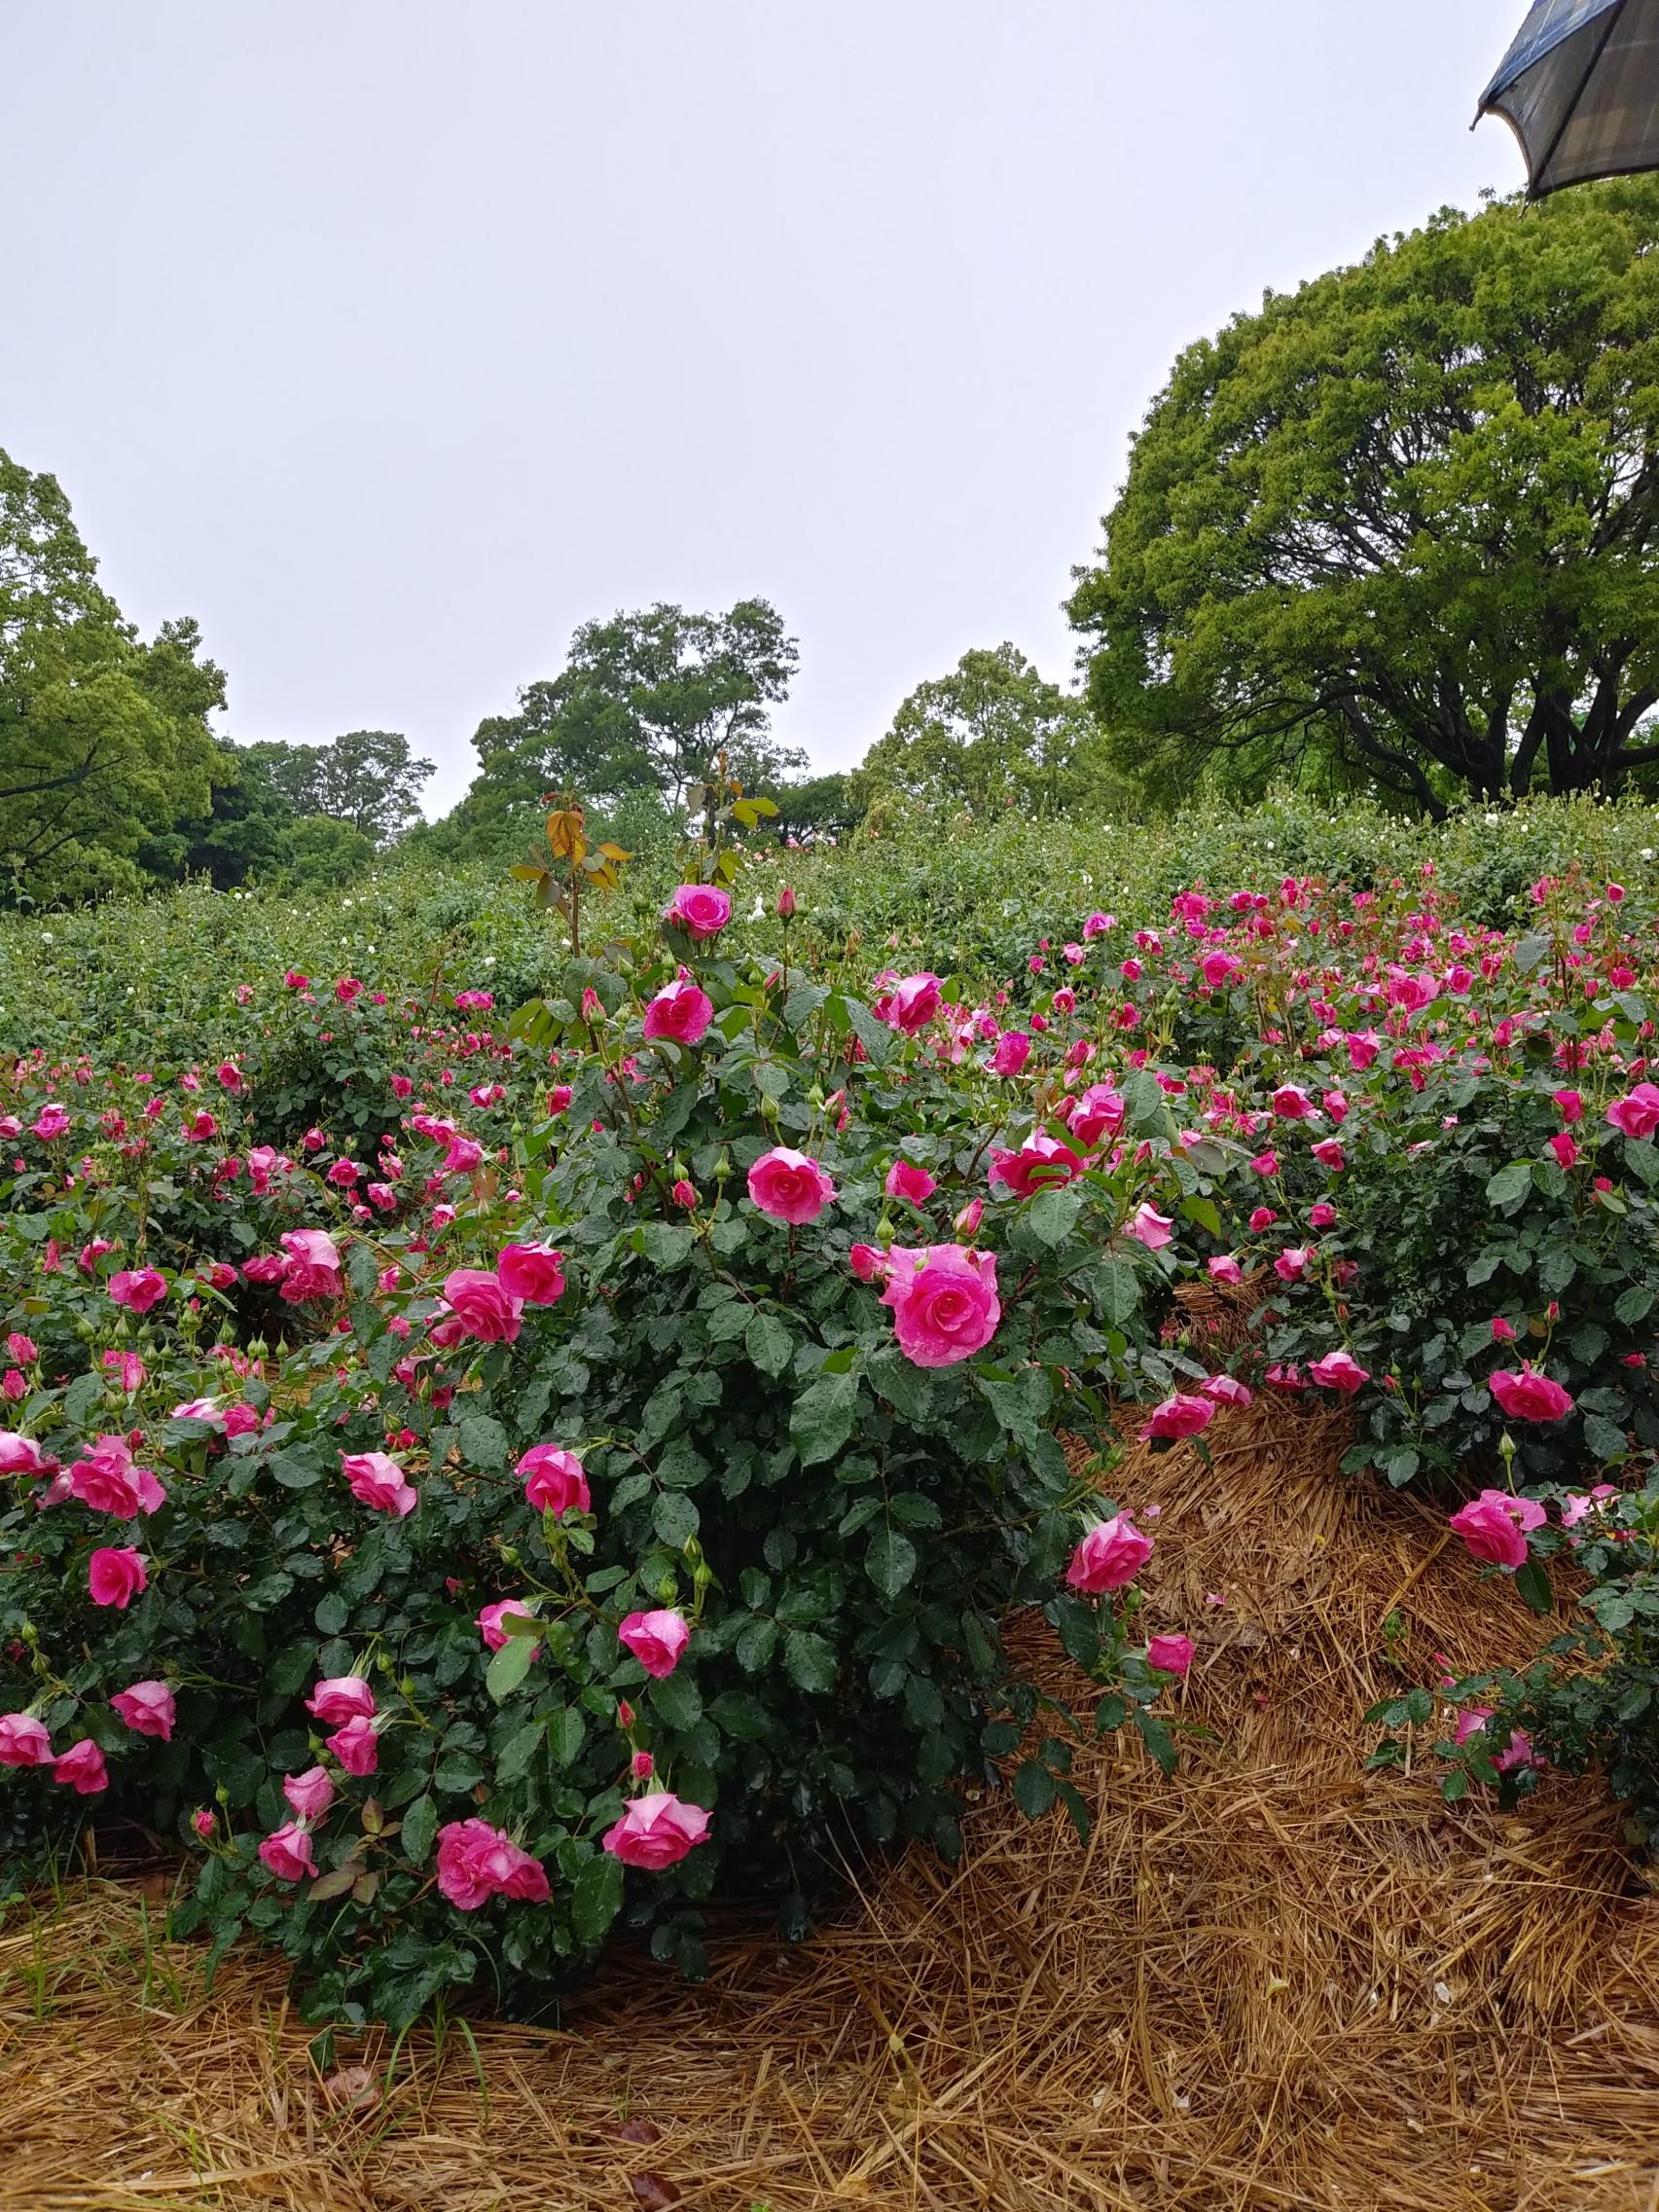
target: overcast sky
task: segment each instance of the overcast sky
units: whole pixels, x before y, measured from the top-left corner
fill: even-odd
[[[1525,12],[1524,0],[0,0],[0,203],[6,207],[0,447],[61,479],[108,587],[140,626],[191,612],[230,677],[230,735],[316,742],[356,726],[401,729],[441,765],[428,804],[451,805],[469,780],[472,728],[559,665],[573,625],[623,606],[771,597],[801,639],[802,674],[779,727],[826,769],[855,762],[913,684],[1007,636],[1064,679],[1074,646],[1059,605],[1122,475],[1128,440],[1183,343],[1435,209],[1521,182],[1520,158],[1500,122],[1467,132],[1476,97]]]

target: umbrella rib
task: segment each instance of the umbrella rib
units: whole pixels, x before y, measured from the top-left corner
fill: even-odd
[[[1545,151],[1529,179],[1529,196],[1534,196],[1536,183],[1547,176],[1548,169],[1607,46],[1625,12],[1625,0],[1619,0],[1619,4],[1607,12],[1605,26],[1585,67],[1579,84],[1570,100],[1564,109],[1562,119]]]

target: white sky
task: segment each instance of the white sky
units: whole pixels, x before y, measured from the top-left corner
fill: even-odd
[[[230,677],[230,734],[317,743],[350,727],[401,728],[441,766],[428,803],[451,805],[470,779],[475,723],[559,666],[577,621],[661,598],[710,608],[755,593],[773,598],[802,641],[802,676],[778,727],[826,769],[855,762],[913,684],[1007,636],[1063,678],[1074,646],[1059,605],[1121,477],[1127,442],[1183,343],[1440,206],[1521,182],[1520,158],[1500,122],[1467,134],[1475,99],[1525,13],[1524,0],[0,0],[1,447],[61,479],[111,591],[142,627],[192,612]]]

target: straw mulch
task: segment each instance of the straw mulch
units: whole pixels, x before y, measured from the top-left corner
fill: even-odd
[[[476,2045],[413,2038],[395,2057],[370,2045],[360,2070],[318,2081],[275,1967],[254,1954],[234,1960],[205,1998],[183,1945],[155,1952],[145,1980],[137,1888],[105,1883],[71,1901],[47,1932],[12,1921],[0,1935],[0,2063],[4,2070],[0,2212],[266,2207],[320,2212],[487,2212],[500,2208],[902,2208],[1195,2212],[1659,2212],[1659,1905],[1620,1847],[1619,1816],[1590,1782],[1553,1782],[1515,1818],[1488,1804],[1444,1808],[1432,1775],[1365,1777],[1360,1714],[1394,1685],[1381,1625],[1392,1606],[1410,1618],[1410,1678],[1425,1679],[1431,1651],[1467,1665],[1530,1655],[1536,1626],[1503,1589],[1480,1583],[1438,1511],[1336,1473],[1343,1416],[1266,1402],[1211,1428],[1212,1472],[1190,1451],[1131,1455],[1112,1487],[1136,1507],[1161,1506],[1153,1614],[1201,1641],[1183,1715],[1215,1732],[1167,1783],[1134,1746],[1088,1752],[1077,1777],[1098,1817],[1086,1849],[1057,1815],[1033,1831],[1000,1799],[974,1808],[958,1868],[917,1851],[884,1872],[841,1921],[789,1954],[751,1934],[717,1945],[711,1982],[693,1990],[642,1961],[614,1970],[556,2033],[476,2022]],[[1052,1686],[1066,1692],[1065,1663],[1044,1657]]]

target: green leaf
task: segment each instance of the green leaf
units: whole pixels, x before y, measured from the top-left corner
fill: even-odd
[[[1603,1464],[1620,1460],[1627,1455],[1629,1448],[1625,1432],[1612,1422],[1598,1414],[1587,1414],[1583,1423],[1583,1435],[1586,1448]]]
[[[652,1526],[659,1540],[670,1548],[678,1550],[690,1537],[697,1533],[701,1523],[698,1507],[691,1498],[681,1491],[663,1491],[657,1496],[652,1512]]]
[[[620,1909],[623,1898],[624,1876],[621,1862],[603,1850],[581,1867],[570,1893],[571,1924],[577,1940],[585,1945],[596,1945],[605,1936]]]
[[[745,1332],[745,1345],[750,1360],[760,1371],[770,1377],[777,1377],[788,1366],[794,1348],[794,1339],[789,1329],[777,1316],[762,1311],[751,1314]]]
[[[279,1484],[293,1490],[303,1490],[315,1486],[322,1478],[322,1468],[300,1455],[280,1451],[269,1462],[270,1471]]]
[[[486,1685],[491,1698],[498,1703],[502,1702],[523,1684],[537,1653],[538,1645],[528,1637],[511,1637],[493,1655],[487,1670]]]
[[[509,1453],[506,1432],[499,1421],[488,1415],[471,1413],[461,1416],[458,1425],[459,1447],[464,1462],[470,1467],[483,1471],[498,1471],[506,1467]]]
[[[830,995],[826,987],[805,982],[796,985],[790,992],[783,1005],[783,1019],[786,1027],[793,1032],[800,1032],[824,1003]]]
[[[915,1545],[890,1526],[884,1524],[876,1532],[866,1555],[866,1568],[871,1579],[887,1600],[895,1599],[910,1582],[916,1572],[918,1557]]]
[[[851,1432],[855,1416],[857,1384],[851,1373],[825,1374],[807,1388],[796,1400],[790,1414],[790,1433],[803,1467],[810,1467],[834,1458],[846,1444]]]
[[[433,1846],[438,1824],[438,1808],[431,1794],[423,1794],[407,1808],[402,1816],[401,1842],[403,1853],[414,1866],[425,1865]]]
[[[1512,1211],[1522,1203],[1532,1189],[1533,1178],[1533,1165],[1529,1162],[1516,1162],[1500,1170],[1490,1179],[1486,1186],[1486,1196],[1490,1205],[1501,1211]]]
[[[683,1733],[695,1728],[703,1717],[703,1699],[696,1680],[688,1673],[679,1670],[651,1684],[649,1694],[652,1707],[666,1726]]]
[[[708,1716],[724,1733],[739,1741],[757,1741],[769,1734],[772,1723],[766,1709],[755,1697],[744,1691],[726,1690],[714,1699],[708,1709]]]
[[[72,1424],[79,1425],[86,1421],[103,1391],[103,1378],[95,1371],[77,1376],[65,1392],[62,1409],[66,1419]]]
[[[1514,1576],[1515,1588],[1526,1604],[1538,1615],[1548,1615],[1554,1611],[1554,1595],[1547,1570],[1542,1560],[1531,1559]]]
[[[320,1634],[327,1636],[339,1635],[344,1630],[349,1616],[349,1609],[343,1595],[337,1590],[325,1593],[318,1601],[314,1611],[314,1624]]]
[[[1106,1259],[1096,1269],[1093,1277],[1095,1296],[1103,1319],[1113,1327],[1123,1327],[1133,1319],[1139,1305],[1139,1286],[1134,1267],[1120,1259]]]
[[[1457,1802],[1467,1793],[1469,1778],[1466,1768],[1457,1767],[1446,1774],[1441,1783],[1441,1795],[1448,1804]]]
[[[1056,1801],[1057,1792],[1055,1780],[1047,1768],[1036,1759],[1028,1759],[1018,1768],[1013,1779],[1012,1790],[1016,1804],[1028,1819],[1037,1819],[1047,1812]]]
[[[690,1258],[695,1243],[694,1231],[681,1225],[660,1222],[645,1222],[634,1232],[640,1249],[654,1265],[665,1270],[672,1270],[684,1265]]]
[[[799,1689],[809,1693],[823,1694],[834,1688],[837,1675],[837,1656],[834,1647],[825,1639],[810,1631],[789,1630],[784,1639],[784,1669]]]
[[[1213,1200],[1199,1196],[1191,1196],[1181,1200],[1180,1211],[1183,1215],[1197,1224],[1218,1241],[1222,1240],[1223,1232],[1220,1213]]]
[[[1142,1708],[1137,1706],[1132,1709],[1130,1717],[1154,1759],[1167,1777],[1173,1774],[1177,1761],[1175,1746],[1165,1725]]]
[[[1063,1243],[1075,1229],[1082,1211],[1085,1195],[1074,1187],[1050,1187],[1041,1190],[1028,1202],[1024,1218],[1028,1231],[1040,1245],[1051,1249]]]
[[[1640,1323],[1652,1311],[1655,1301],[1655,1292],[1643,1285],[1635,1285],[1624,1290],[1614,1304],[1614,1317],[1620,1323],[1630,1324]]]
[[[574,1707],[566,1707],[554,1716],[548,1724],[548,1741],[550,1753],[555,1761],[561,1766],[570,1766],[579,1756],[586,1736],[586,1721],[581,1711]]]

